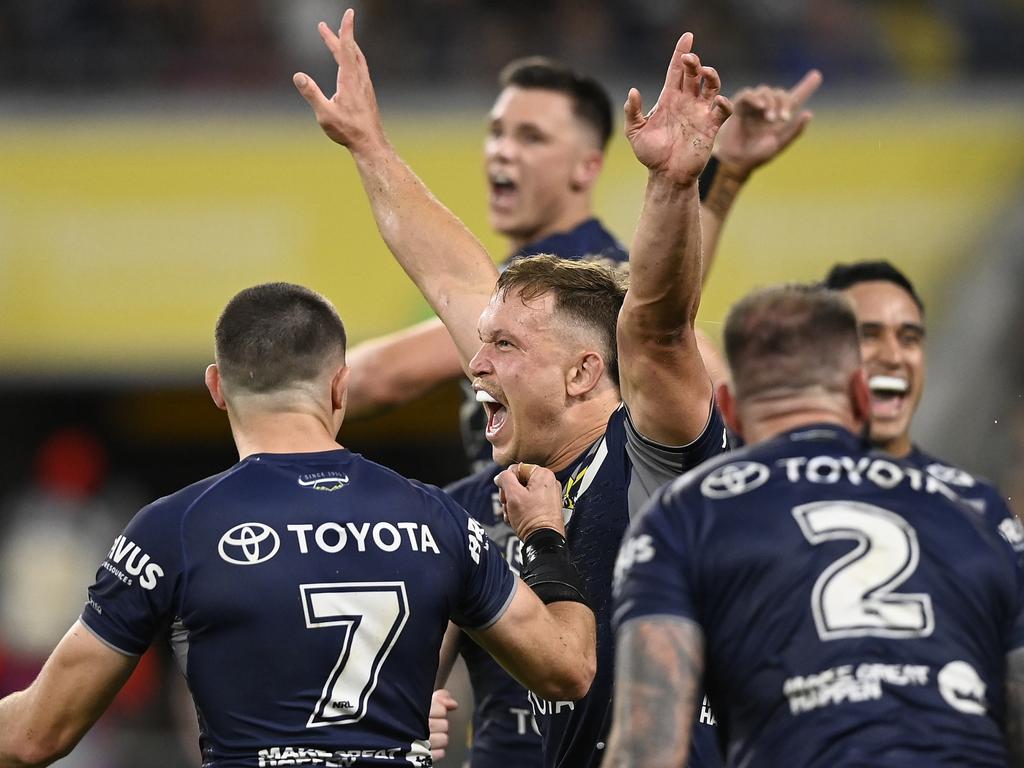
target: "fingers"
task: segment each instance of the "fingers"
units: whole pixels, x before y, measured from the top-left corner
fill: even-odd
[[[644,119],[642,107],[642,100],[639,91],[635,88],[630,88],[623,108],[624,114],[624,128],[627,135],[629,135],[644,123]]]
[[[318,86],[313,79],[304,73],[297,73],[293,75],[293,82],[299,92],[310,105],[318,116],[326,107],[328,101]]]
[[[523,486],[528,486],[531,478],[538,467],[537,465],[524,462],[520,462],[517,466],[516,474],[519,481]]]
[[[680,88],[682,83],[683,75],[683,57],[690,52],[692,48],[693,36],[691,32],[685,32],[679,39],[671,57],[664,85],[664,90],[671,90]]]
[[[706,66],[701,67],[700,75],[703,81],[702,88],[704,96],[712,101],[719,93],[721,89],[721,80],[716,70],[712,67]]]
[[[683,92],[695,97],[700,96],[701,72],[701,65],[699,57],[695,54],[691,53],[683,54],[682,60],[683,66],[683,76],[680,88]]]
[[[712,108],[712,114],[716,121],[718,128],[734,113],[734,107],[731,101],[723,95],[718,94],[715,98]]]
[[[431,702],[431,716],[436,717],[445,716],[448,711],[456,709],[459,706],[457,701],[448,690],[444,688],[440,688],[433,692]],[[435,705],[440,713],[435,715]]]
[[[789,94],[794,110],[799,110],[811,95],[813,95],[823,82],[823,74],[818,70],[812,68],[789,92]]]

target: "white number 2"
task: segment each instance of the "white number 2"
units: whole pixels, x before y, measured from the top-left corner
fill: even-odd
[[[900,516],[886,509],[863,503],[848,501],[826,501],[802,505],[793,509],[792,513],[807,540],[814,545],[836,540],[854,540],[858,544],[853,550],[830,564],[817,579],[813,588],[811,602],[817,631],[822,641],[868,636],[894,638],[929,637],[935,627],[931,597],[927,594],[894,593],[914,572],[919,562],[919,547],[916,531]]]
[[[321,696],[307,723],[307,727],[356,723],[365,715],[369,698],[377,684],[379,671],[406,624],[409,614],[408,600],[404,582],[349,582],[299,585],[307,629],[343,628],[341,647],[336,663],[324,685]]]

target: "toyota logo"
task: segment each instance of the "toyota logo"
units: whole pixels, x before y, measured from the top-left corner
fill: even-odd
[[[225,533],[220,540],[218,550],[221,558],[227,562],[238,565],[251,565],[264,562],[272,558],[278,551],[280,544],[278,534],[271,528],[263,523],[248,522],[237,525]]]
[[[714,499],[721,499],[739,495],[758,488],[766,482],[770,475],[769,467],[759,463],[750,461],[742,461],[725,465],[715,470],[705,477],[700,487],[704,496]]]

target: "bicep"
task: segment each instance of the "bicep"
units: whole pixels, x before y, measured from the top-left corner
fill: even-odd
[[[702,631],[694,622],[674,616],[647,616],[627,621],[619,630],[616,637],[616,664],[613,730],[610,740],[609,765],[685,766],[700,689],[703,666],[704,644]]]
[[[106,709],[136,667],[139,657],[124,654],[109,647],[78,621],[69,630],[49,657],[38,677],[25,693],[25,716],[33,726],[33,732],[62,754],[71,749]]]

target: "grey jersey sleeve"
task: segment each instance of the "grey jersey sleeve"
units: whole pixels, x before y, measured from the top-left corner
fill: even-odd
[[[633,424],[626,406],[625,430],[625,449],[631,464],[627,495],[629,516],[631,520],[657,488],[708,459],[721,453],[728,449],[728,440],[724,422],[712,398],[709,407],[709,415],[705,427],[696,439],[684,446],[667,446],[653,441],[639,433]]]

